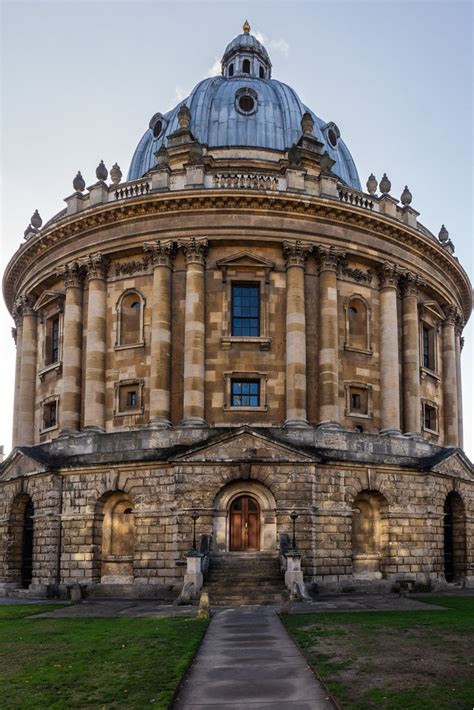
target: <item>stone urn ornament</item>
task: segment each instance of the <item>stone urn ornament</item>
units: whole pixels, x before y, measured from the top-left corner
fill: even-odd
[[[180,109],[178,113],[178,123],[180,129],[189,129],[191,120],[191,114],[189,108],[184,104]]]
[[[33,227],[38,230],[41,228],[43,222],[41,217],[37,209],[36,209],[32,216],[30,220],[30,222]]]
[[[405,187],[402,193],[400,198],[401,202],[404,206],[407,206],[411,204],[412,200],[412,195],[407,186],[405,184]]]
[[[119,165],[116,162],[112,167],[110,173],[111,180],[114,185],[118,185],[120,182],[122,178],[122,172]]]
[[[444,224],[442,224],[440,231],[438,235],[438,239],[442,245],[446,245],[448,243],[449,239],[449,233]]]
[[[301,127],[304,135],[309,135],[313,133],[314,125],[314,120],[309,112],[305,112],[302,117],[301,122]]]
[[[391,187],[391,183],[386,174],[387,173],[384,173],[379,185],[381,193],[384,195],[388,195],[390,193]]]
[[[378,186],[378,182],[374,175],[371,173],[367,181],[366,186],[368,191],[370,195],[375,195]]]
[[[99,181],[103,182],[107,180],[108,175],[108,171],[105,165],[103,160],[102,159],[96,169],[96,176]]]
[[[73,180],[73,187],[76,192],[82,192],[85,188],[85,182],[83,177],[80,171],[78,171],[77,174]]]

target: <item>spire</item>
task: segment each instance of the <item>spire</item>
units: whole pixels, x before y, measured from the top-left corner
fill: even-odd
[[[245,34],[249,34],[251,28],[250,27],[250,23],[249,25],[248,20],[246,20],[243,25],[243,31]]]

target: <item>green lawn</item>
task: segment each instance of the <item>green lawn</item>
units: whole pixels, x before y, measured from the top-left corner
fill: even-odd
[[[379,612],[325,613],[282,616],[282,621],[303,650],[310,663],[346,710],[471,710],[474,706],[474,597],[430,597],[419,600],[445,607],[446,611]]]
[[[30,615],[47,611],[46,605],[0,605],[0,708],[71,710],[78,708],[93,708],[102,709],[121,708],[140,709],[145,707],[166,708],[206,629],[207,622],[189,618],[176,618],[36,619]]]

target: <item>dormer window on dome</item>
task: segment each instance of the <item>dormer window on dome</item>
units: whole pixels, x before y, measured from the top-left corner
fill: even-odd
[[[246,22],[243,27],[243,33],[232,40],[225,50],[222,62],[222,73],[224,77],[229,78],[239,76],[243,76],[261,79],[271,79],[271,64],[269,56],[265,48],[254,36],[250,34],[250,25]]]
[[[162,134],[167,124],[166,120],[161,113],[157,113],[150,119],[149,126],[153,134],[153,137],[156,141]]]
[[[247,87],[240,89],[236,92],[235,103],[237,111],[242,114],[249,115],[256,113],[258,106],[258,96],[256,92],[250,88]]]

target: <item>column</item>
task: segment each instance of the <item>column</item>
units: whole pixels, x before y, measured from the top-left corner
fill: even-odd
[[[337,272],[339,263],[346,255],[342,252],[335,251],[334,247],[328,248],[319,247],[318,251],[320,262],[319,269],[320,279],[320,338],[319,361],[319,426],[339,428],[339,382],[338,313]]]
[[[82,367],[82,329],[83,307],[83,270],[78,262],[72,262],[64,266],[63,271],[65,291],[65,306],[63,322],[62,373],[62,388],[60,410],[61,433],[68,434],[80,431],[81,407]]]
[[[154,427],[170,427],[171,375],[171,280],[174,251],[174,244],[172,240],[167,240],[144,244],[144,250],[151,253],[153,268],[152,316],[151,331],[150,397],[150,405],[149,424]]]
[[[442,324],[442,379],[444,434],[444,446],[455,447],[459,446],[458,423],[458,407],[457,394],[456,359],[455,328],[458,317],[456,308],[452,306],[448,306],[445,310],[446,317]]]
[[[186,259],[186,287],[185,318],[183,392],[183,426],[205,426],[204,411],[205,349],[205,260],[208,244],[207,239],[203,238],[197,239],[191,238],[178,240],[178,246],[183,249]]]
[[[89,287],[87,314],[87,338],[85,364],[85,377],[84,396],[85,400],[84,415],[84,428],[90,430],[105,431],[105,374],[106,352],[106,306],[107,286],[106,281],[107,263],[101,252],[90,256],[84,261]]]
[[[306,355],[305,289],[304,277],[305,273],[305,262],[313,247],[309,243],[297,242],[283,242],[283,248],[286,260],[287,277],[286,324],[286,417],[285,426],[307,426],[307,420]]]
[[[23,317],[21,353],[20,379],[18,412],[17,445],[34,445],[34,438],[35,401],[36,395],[36,369],[37,347],[37,315],[33,308],[34,296],[22,296],[19,300],[19,308]]]
[[[12,329],[12,334],[14,338],[16,346],[15,377],[14,400],[12,438],[12,447],[16,447],[18,440],[19,412],[20,400],[21,365],[22,332],[23,328],[22,315],[16,303],[15,302],[13,309],[13,317],[15,321],[15,328]]]
[[[421,433],[420,366],[420,344],[418,302],[418,291],[419,279],[413,274],[407,271],[402,279],[402,314],[403,339],[402,358],[403,380],[403,409],[404,433],[413,435]]]
[[[400,393],[399,370],[399,342],[397,304],[397,289],[399,274],[396,266],[389,263],[384,263],[379,273],[380,289],[380,400],[381,422],[381,434],[400,434]]]
[[[462,391],[461,351],[462,352],[464,341],[462,334],[464,323],[460,317],[456,326],[456,337],[455,341],[456,353],[456,370],[457,392],[458,427],[458,446],[463,448],[464,444],[463,429],[463,414]]]

